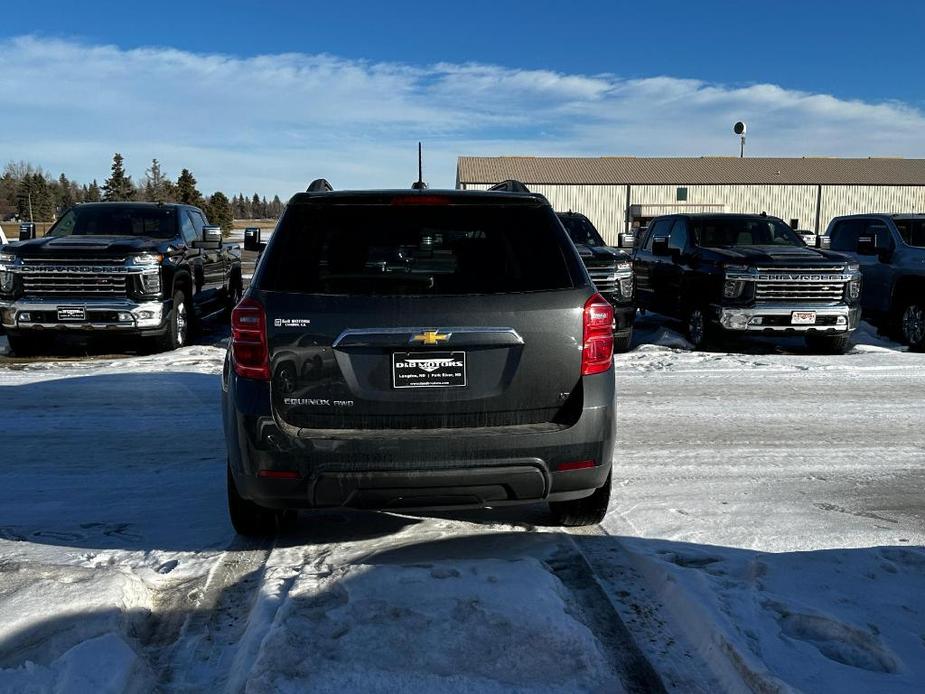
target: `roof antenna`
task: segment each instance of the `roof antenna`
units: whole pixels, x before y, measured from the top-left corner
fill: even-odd
[[[423,181],[422,168],[422,145],[420,141],[418,144],[418,165],[419,173],[418,180],[412,184],[412,190],[425,190],[428,188],[427,184]]]

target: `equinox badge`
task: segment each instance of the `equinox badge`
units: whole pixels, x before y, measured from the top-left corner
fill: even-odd
[[[424,345],[435,345],[448,341],[452,333],[448,333],[440,334],[440,330],[434,330],[432,331],[425,331],[412,337],[410,342],[415,343],[420,343]]]

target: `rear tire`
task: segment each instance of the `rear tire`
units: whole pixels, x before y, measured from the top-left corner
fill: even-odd
[[[624,333],[616,334],[614,336],[614,353],[624,353],[628,351],[631,345],[632,339],[632,329]]]
[[[11,335],[6,335],[10,349],[14,356],[23,357],[27,357],[35,355],[40,352],[40,344],[36,337],[29,335]]]
[[[805,337],[806,345],[810,351],[821,354],[846,354],[851,348],[851,344],[850,335],[846,334],[834,335],[814,335],[810,334]]]
[[[920,352],[925,350],[925,305],[921,302],[913,300],[904,303],[899,315],[899,335],[902,342],[908,346],[910,350]]]
[[[229,516],[233,527],[238,534],[247,537],[267,537],[275,535],[278,512],[261,506],[240,496],[237,490],[231,470],[229,465],[227,471],[227,492]]]
[[[608,509],[611,492],[612,471],[608,476],[603,486],[594,491],[592,495],[581,499],[559,502],[549,502],[554,524],[568,527],[573,527],[599,524],[604,518]]]

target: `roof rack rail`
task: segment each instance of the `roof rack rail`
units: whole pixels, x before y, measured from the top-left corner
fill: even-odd
[[[488,190],[491,191],[513,192],[520,193],[529,193],[530,191],[526,185],[519,181],[514,179],[508,179],[490,187]]]
[[[306,191],[307,192],[333,192],[333,188],[327,180],[323,178],[318,178],[311,182]]]

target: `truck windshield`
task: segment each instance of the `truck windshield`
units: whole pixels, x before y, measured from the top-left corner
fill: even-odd
[[[565,289],[574,286],[564,248],[566,241],[551,210],[521,205],[392,206],[375,204],[335,205],[294,205],[287,210],[261,264],[258,280],[261,289],[316,294],[378,295],[434,295],[489,294]]]
[[[706,247],[767,246],[806,246],[801,238],[788,226],[781,221],[773,218],[740,217],[731,215],[727,217],[711,217],[695,219],[692,224],[699,246]]]
[[[173,238],[178,235],[176,209],[167,207],[103,206],[73,207],[53,226],[48,235],[53,237],[76,236],[140,236],[167,239]]]
[[[573,242],[573,243],[595,247],[605,246],[606,245],[599,233],[590,221],[586,218],[582,216],[569,214],[571,215],[560,215],[560,219]]]
[[[921,248],[925,248],[925,219],[894,219],[894,222],[903,240],[907,245]]]

